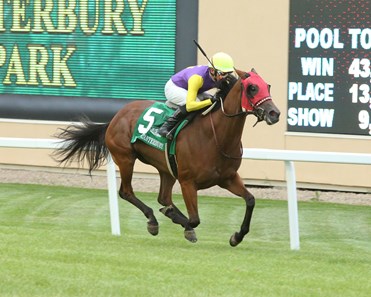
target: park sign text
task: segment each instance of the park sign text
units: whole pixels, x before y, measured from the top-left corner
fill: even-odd
[[[176,0],[170,0],[52,0],[0,0],[0,94],[27,94],[108,98],[145,99],[163,99],[163,86],[174,71],[175,63]],[[148,73],[150,77],[151,87],[145,87]]]

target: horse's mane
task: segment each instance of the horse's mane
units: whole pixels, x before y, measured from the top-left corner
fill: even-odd
[[[224,101],[226,97],[238,80],[234,75],[230,74],[218,82],[217,87],[219,89],[216,93],[215,96],[223,101]],[[218,101],[218,103],[213,110],[214,111],[220,108],[220,101]]]
[[[220,97],[224,100],[227,95],[237,81],[238,80],[234,75],[230,74],[228,75],[217,83],[218,93],[217,91],[216,96]]]

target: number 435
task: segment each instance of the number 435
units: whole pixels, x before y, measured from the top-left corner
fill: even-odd
[[[352,75],[356,78],[363,77],[361,78],[366,78],[370,77],[371,73],[370,68],[370,59],[362,58],[364,59],[354,58],[348,70],[348,73]]]

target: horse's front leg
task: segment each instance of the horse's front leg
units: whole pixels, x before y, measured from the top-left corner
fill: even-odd
[[[230,245],[234,247],[238,245],[243,239],[245,235],[249,232],[251,220],[255,204],[255,198],[245,187],[240,177],[237,172],[233,179],[230,180],[227,185],[222,187],[228,190],[234,194],[239,196],[243,198],[246,204],[246,208],[244,218],[239,232],[235,232],[230,239]]]
[[[198,212],[198,208],[197,191],[192,181],[187,182],[183,181],[180,184],[184,201],[188,212],[189,219],[185,227],[184,235],[186,239],[192,242],[196,242],[197,240],[196,234],[193,228],[196,228],[200,224],[200,220]]]

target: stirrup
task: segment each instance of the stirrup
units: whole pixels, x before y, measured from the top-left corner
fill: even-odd
[[[169,132],[167,132],[166,137],[168,140],[172,141],[173,139],[178,125],[176,123],[175,126],[171,128]]]
[[[158,134],[162,137],[167,137],[167,135],[169,132],[168,131],[162,132],[158,131]]]

